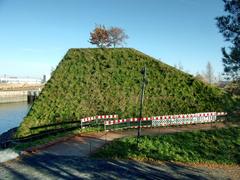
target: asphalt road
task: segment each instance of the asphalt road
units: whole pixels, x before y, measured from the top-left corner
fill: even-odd
[[[93,159],[85,157],[73,156],[63,156],[48,154],[38,154],[40,155],[29,156],[25,156],[20,159],[8,162],[9,163],[0,164],[0,179],[15,179],[13,180],[22,179],[42,179],[46,180],[49,179],[155,179],[153,180],[160,179],[230,179],[227,175],[222,174],[221,171],[190,167],[169,162],[166,162],[158,165],[154,165],[140,162],[132,161],[110,160],[103,160]]]

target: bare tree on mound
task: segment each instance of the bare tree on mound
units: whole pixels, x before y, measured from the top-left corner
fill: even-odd
[[[97,25],[93,31],[94,32],[90,32],[90,40],[89,42],[94,45],[98,45],[96,46],[102,48],[108,47],[110,46],[110,42],[108,30],[106,29],[104,25]]]
[[[115,48],[117,46],[123,45],[124,44],[126,39],[128,39],[128,36],[122,28],[116,27],[111,27],[108,31],[110,40],[110,44]]]
[[[93,31],[91,32],[90,33],[90,43],[97,46],[97,47],[104,48],[112,46],[115,48],[117,46],[119,46],[125,44],[125,41],[128,37],[123,29],[118,27],[112,27],[108,29],[106,29],[104,25],[97,25]]]

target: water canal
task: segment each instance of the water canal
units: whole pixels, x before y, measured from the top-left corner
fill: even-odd
[[[23,119],[27,114],[31,106],[26,102],[20,102],[16,103],[6,103],[0,104],[0,134],[1,134],[12,128],[19,126],[19,125]]]

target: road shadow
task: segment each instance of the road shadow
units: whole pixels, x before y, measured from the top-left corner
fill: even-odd
[[[39,154],[41,155],[27,156],[22,157],[18,160],[15,160],[8,162],[0,164],[0,169],[1,179],[70,179],[155,179],[213,179],[217,177],[211,177],[206,171],[190,167],[191,168],[173,163],[165,163],[157,165],[151,165],[151,164],[134,161],[110,160],[95,159],[91,158],[71,156],[58,156],[50,154]]]

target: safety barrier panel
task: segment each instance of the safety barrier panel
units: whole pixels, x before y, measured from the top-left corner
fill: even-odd
[[[207,123],[217,121],[217,117],[227,115],[227,113],[221,112],[206,112],[206,113],[184,114],[176,115],[156,116],[140,118],[136,118],[118,119],[118,115],[100,115],[89,117],[83,118],[79,120],[62,122],[60,123],[56,123],[39,126],[30,128],[30,130],[35,131],[36,129],[40,129],[42,133],[43,132],[62,130],[64,124],[64,128],[75,128],[82,127],[80,128],[93,127],[104,128],[104,130],[120,129],[129,128],[136,128],[139,126],[139,122],[141,119],[141,127],[157,127],[161,126],[182,125],[188,124]]]
[[[217,121],[217,116],[224,116],[228,114],[224,112],[206,112],[204,113],[187,114],[173,115],[159,116],[147,117],[141,118],[142,123],[141,127],[157,127],[162,126],[181,125],[192,124],[213,122]],[[104,121],[104,127],[106,131],[108,126],[123,125],[119,128],[137,128],[140,118],[127,118],[129,119],[109,120]]]
[[[90,122],[96,120],[112,119],[114,119],[118,118],[118,115],[98,115],[96,116],[83,118],[82,117],[81,122]]]
[[[85,124],[91,124],[89,123],[94,122],[99,125],[99,124],[104,122],[101,122],[106,120],[113,119],[117,119],[118,117],[118,115],[97,115],[97,116],[82,118],[81,121],[81,128],[83,128]]]
[[[190,114],[176,115],[166,116],[154,117],[154,119],[152,122],[152,126],[161,126],[174,125],[178,125],[191,124],[204,123],[216,121],[217,115],[217,113],[215,112],[211,112],[207,113],[200,113]]]
[[[95,117],[97,118],[95,119],[113,119],[118,118],[118,115],[99,115]]]

